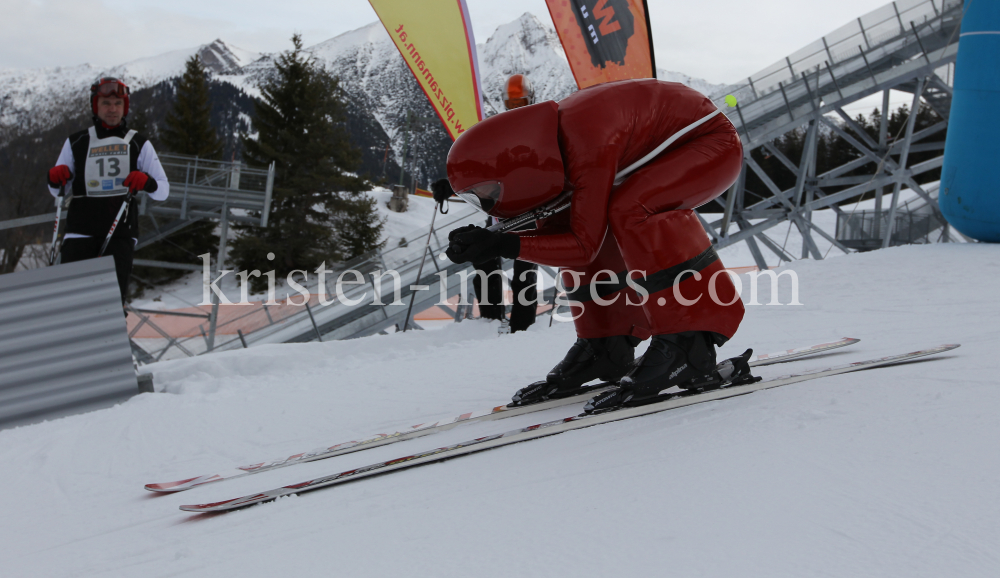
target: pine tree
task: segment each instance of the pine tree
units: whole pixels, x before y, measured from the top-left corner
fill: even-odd
[[[185,70],[177,85],[173,106],[166,116],[164,129],[159,143],[164,151],[214,160],[221,160],[223,145],[210,121],[210,112],[207,73],[197,54],[186,61]],[[217,222],[203,220],[192,224],[172,235],[138,251],[136,258],[173,262],[196,263],[198,255],[208,252],[215,253],[220,238],[215,233]],[[136,278],[155,284],[162,284],[182,277],[185,272],[171,269],[136,267]],[[148,125],[146,109],[136,107],[138,125]],[[133,283],[137,295],[142,293],[142,283]]]
[[[207,73],[197,53],[186,62],[185,71],[178,84],[174,106],[166,118],[166,125],[162,139],[165,149],[171,152],[215,160],[220,160],[222,152],[222,144],[211,124]]]
[[[156,149],[158,137],[156,133],[156,127],[151,123],[148,109],[144,106],[135,105],[131,105],[129,116],[127,123],[128,128],[135,130],[150,140]]]
[[[344,116],[338,81],[302,51],[301,36],[292,37],[293,49],[280,55],[275,64],[276,74],[261,87],[262,98],[256,102],[253,124],[258,133],[256,138],[243,138],[244,156],[249,162],[263,166],[276,162],[276,176],[267,228],[238,224],[242,236],[233,242],[230,255],[239,269],[275,270],[280,277],[295,269],[311,271],[325,261],[344,261],[377,248],[382,223],[376,216],[374,202],[360,193],[368,188],[362,179],[347,172],[360,164],[360,153],[351,145],[343,125]],[[251,277],[257,289],[264,284],[264,279]],[[267,253],[275,253],[274,261],[266,259]]]

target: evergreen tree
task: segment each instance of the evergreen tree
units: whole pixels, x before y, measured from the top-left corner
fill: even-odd
[[[151,123],[148,109],[144,106],[132,106],[127,121],[128,128],[132,129],[143,135],[152,142],[154,148],[158,148],[158,137],[155,126]]]
[[[361,197],[348,202],[340,213],[336,215],[333,221],[336,233],[336,237],[340,244],[343,252],[342,259],[346,260],[361,255],[379,247],[379,239],[384,221],[379,218],[376,208],[377,202],[374,198],[366,197]]]
[[[175,97],[172,108],[166,115],[163,133],[159,143],[154,142],[154,146],[167,152],[198,157],[211,160],[221,160],[223,145],[210,121],[210,112],[207,73],[198,55],[194,55],[186,63],[184,73],[177,84]],[[197,256],[206,252],[215,253],[219,240],[215,232],[217,225],[215,221],[202,220],[188,226],[174,234],[136,252],[136,258],[173,262],[197,263]],[[186,273],[178,270],[136,266],[137,283],[133,283],[134,295],[141,295],[144,286],[140,279],[153,284],[162,284],[182,277]],[[149,126],[148,114],[145,108],[136,107],[135,128]],[[149,229],[149,225],[144,223],[144,227]]]
[[[167,115],[165,128],[162,140],[165,149],[175,153],[189,155],[207,159],[220,160],[222,152],[222,145],[210,120],[210,112],[207,73],[197,53],[186,62],[185,71],[178,84],[173,108]]]
[[[376,248],[382,224],[376,215],[374,202],[359,193],[368,188],[363,180],[346,172],[360,164],[360,153],[351,145],[343,125],[343,106],[337,80],[303,52],[301,36],[292,37],[293,49],[280,55],[276,62],[276,75],[261,86],[262,99],[255,102],[254,127],[258,132],[256,138],[243,138],[244,156],[249,162],[264,166],[276,162],[276,175],[267,227],[237,225],[242,235],[235,240],[230,254],[238,269],[274,269],[280,277],[295,269],[311,271],[325,260],[344,261]],[[265,284],[265,279],[252,277],[255,290]],[[274,253],[274,261],[267,259],[267,253]]]

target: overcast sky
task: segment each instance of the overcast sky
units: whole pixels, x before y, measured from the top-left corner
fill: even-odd
[[[64,66],[85,63],[108,66],[173,50],[206,44],[217,38],[255,52],[273,52],[289,48],[291,34],[301,32],[307,47],[378,20],[367,0],[163,0],[132,0],[128,2],[99,0],[0,0],[0,68],[25,68]],[[710,1],[648,0],[658,67],[700,77],[714,83],[732,82],[755,72],[838,27],[888,2],[884,0],[766,0],[758,1],[716,0]],[[467,0],[477,42],[484,42],[498,25],[510,21],[529,11],[551,25],[544,0]]]

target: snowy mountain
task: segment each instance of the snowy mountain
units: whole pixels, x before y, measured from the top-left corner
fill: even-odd
[[[393,160],[401,158],[405,140],[407,144],[408,173],[412,166],[422,186],[443,175],[444,160],[451,142],[391,39],[379,21],[340,35],[306,49],[318,62],[339,79],[348,101],[348,106],[357,116],[370,115],[377,123],[390,146]],[[486,42],[477,44],[487,115],[502,110],[502,86],[510,74],[525,73],[533,80],[539,99],[559,100],[575,90],[576,86],[554,29],[544,25],[532,14],[526,13],[518,19],[499,27]],[[256,86],[273,72],[275,55],[268,55],[242,69],[241,73],[229,79],[245,87]],[[407,112],[412,112],[419,120],[408,127]],[[383,158],[384,144],[376,151],[379,162]],[[390,181],[397,177],[389,174]]]
[[[103,68],[87,64],[71,67],[58,67],[38,69],[4,69],[0,71],[0,124],[22,122],[30,118],[46,129],[50,124],[45,118],[53,119],[62,113],[85,108],[89,86],[99,76],[110,76],[124,78],[134,92],[182,74],[185,62],[194,54],[198,54],[209,70],[216,75],[232,74],[261,56],[257,53],[233,46],[218,39],[211,43],[188,49],[173,51],[156,56],[138,59],[110,68]]]
[[[525,13],[515,21],[501,26],[483,43],[477,45],[484,95],[492,107],[501,110],[505,81],[511,74],[523,73],[533,82],[538,100],[560,100],[576,90],[576,84],[558,36],[552,27],[543,23],[531,13]],[[657,79],[681,83],[710,96],[724,88],[725,84],[712,84],[704,80],[682,73],[657,68]]]
[[[657,68],[657,79],[669,82],[678,82],[696,90],[710,97],[715,98],[722,91],[730,85],[724,83],[720,84],[713,84],[703,79],[692,77],[683,73],[666,70],[662,68]]]
[[[503,110],[503,92],[507,78],[513,74],[524,74],[530,79],[536,92],[536,101],[559,100],[576,91],[576,84],[555,30],[551,26],[543,25],[533,14],[525,13],[519,19],[501,26],[483,43],[477,45],[483,93],[488,103],[487,114],[492,114],[494,110]]]
[[[348,130],[354,142],[363,151],[363,171],[375,177],[382,176],[384,159],[391,168],[407,149],[407,172],[415,174],[422,187],[441,176],[450,140],[381,23],[375,22],[305,49],[318,63],[339,78],[346,97]],[[63,112],[80,110],[87,87],[99,75],[122,76],[136,93],[180,75],[188,58],[197,52],[216,79],[258,97],[260,83],[274,74],[276,54],[262,55],[216,40],[210,44],[137,60],[105,70],[91,65],[28,70],[0,70],[0,124],[21,122],[30,117],[42,128],[48,128],[47,119],[55,119]],[[507,77],[518,72],[531,78],[539,100],[560,100],[577,89],[555,29],[529,12],[517,19],[498,27],[490,37],[477,45],[487,116],[502,110],[502,90]],[[659,79],[680,82],[708,94],[724,88],[681,73],[657,69]],[[244,103],[235,103],[241,114],[249,116],[253,110]],[[385,170],[388,180],[395,181],[398,176]],[[411,113],[417,118],[410,125],[406,114]]]
[[[406,111],[413,111],[419,118],[430,119],[411,135],[410,150],[416,149],[415,171],[421,184],[444,175],[442,170],[450,141],[438,122],[425,97],[381,23],[376,22],[349,32],[306,49],[341,80],[342,86],[353,103],[373,116],[389,138],[394,158],[401,156],[407,122]],[[576,90],[576,84],[555,29],[527,11],[516,20],[498,27],[490,37],[477,45],[486,114],[490,116],[503,109],[503,90],[507,77],[517,73],[525,74],[532,81],[538,100],[560,100]],[[658,69],[658,77],[664,80],[681,82],[707,94],[725,88],[681,73]],[[271,64],[268,56],[243,69],[245,73],[257,79],[265,77]]]
[[[364,27],[341,35],[307,49],[340,79],[346,92],[374,116],[391,140],[393,152],[398,156],[402,150],[407,110],[413,110],[418,116],[431,119],[426,131],[415,134],[417,153],[417,172],[421,183],[440,175],[450,141],[438,123],[423,94],[381,23],[375,22]],[[560,100],[578,89],[554,28],[527,11],[516,20],[498,27],[490,37],[477,45],[486,115],[490,116],[503,109],[503,90],[507,77],[517,73],[525,74],[533,83],[538,100]],[[725,88],[681,73],[657,69],[659,79],[683,83],[707,94]],[[265,58],[246,68],[261,74],[269,59]]]

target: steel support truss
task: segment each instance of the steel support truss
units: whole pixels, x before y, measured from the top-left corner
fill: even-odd
[[[718,102],[739,132],[744,150],[744,166],[738,181],[714,203],[723,215],[709,223],[703,216],[701,220],[717,249],[745,241],[759,269],[769,267],[761,245],[781,261],[792,261],[794,256],[767,235],[767,231],[786,221],[797,227],[803,241],[801,258],[824,259],[816,243],[817,235],[844,253],[852,252],[834,236],[812,222],[812,211],[827,208],[844,215],[840,203],[875,190],[876,223],[882,223],[882,212],[888,215],[888,228],[875,228],[883,247],[889,247],[902,186],[907,186],[926,201],[937,218],[944,223],[935,199],[916,183],[914,176],[942,167],[944,142],[933,138],[947,128],[952,88],[938,73],[956,60],[963,5],[960,0],[914,0],[888,4],[739,84],[728,87]],[[857,159],[816,175],[816,156],[820,130],[831,131],[845,140],[861,155]],[[874,141],[843,109],[847,105],[880,92],[882,96],[879,142]],[[905,132],[890,145],[887,130],[890,89],[913,94]],[[762,147],[797,177],[794,186],[782,191],[749,153]],[[792,162],[773,145],[774,139],[805,126],[806,131],[803,153],[798,163]],[[914,127],[921,102],[936,111],[943,121],[918,131]],[[761,201],[747,205],[746,175],[752,170],[768,191],[753,191]],[[907,163],[911,152],[942,150],[942,156],[913,165]],[[843,175],[872,162],[877,167],[870,175],[850,176]],[[727,93],[737,96],[738,106],[728,109],[722,99]],[[883,204],[883,194],[891,186],[891,196]],[[846,186],[835,193],[828,188]]]

